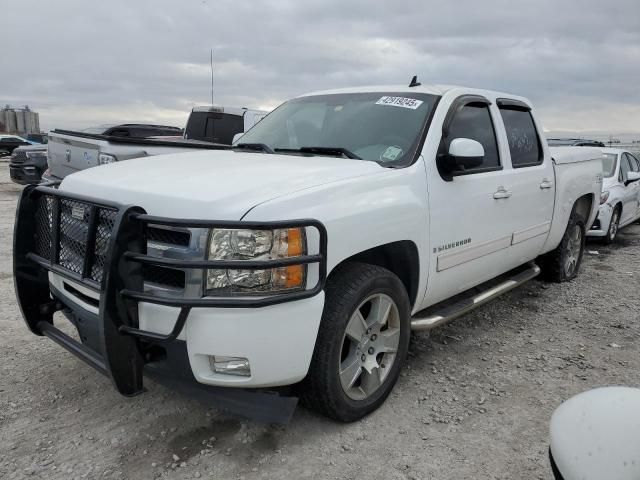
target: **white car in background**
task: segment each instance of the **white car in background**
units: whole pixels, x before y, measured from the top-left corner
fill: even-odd
[[[587,235],[593,237],[601,237],[606,244],[613,242],[620,228],[624,227],[640,218],[640,166],[640,162],[637,157],[625,150],[612,148],[603,148],[603,188],[598,215]]]

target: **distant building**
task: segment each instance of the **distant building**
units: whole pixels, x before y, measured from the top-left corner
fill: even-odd
[[[31,110],[27,104],[22,108],[14,108],[9,105],[7,105],[0,110],[0,132],[20,134],[40,133],[39,114]]]

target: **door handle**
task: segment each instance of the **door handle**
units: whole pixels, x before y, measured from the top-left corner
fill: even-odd
[[[543,179],[540,185],[540,189],[548,189],[552,188],[553,184],[553,182],[552,182],[545,178],[546,179]]]
[[[507,191],[503,186],[500,186],[496,192],[494,192],[493,197],[495,199],[503,199],[511,197],[512,193],[511,191]]]

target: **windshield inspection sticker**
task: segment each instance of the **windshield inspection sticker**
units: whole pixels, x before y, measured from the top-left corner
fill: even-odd
[[[418,108],[423,102],[423,101],[411,98],[402,97],[386,96],[382,96],[376,103],[376,105],[388,105],[411,109],[414,110]]]
[[[389,146],[382,154],[380,158],[380,160],[385,161],[394,161],[401,155],[403,151],[402,148],[395,146]]]

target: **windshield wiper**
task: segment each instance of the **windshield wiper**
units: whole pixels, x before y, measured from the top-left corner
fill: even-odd
[[[343,156],[350,159],[363,159],[346,148],[340,147],[317,147],[305,146],[298,149],[288,148],[277,148],[273,150],[276,152],[296,152],[303,153],[316,154],[320,154],[332,156]]]
[[[274,153],[273,149],[267,145],[262,143],[240,143],[232,147],[232,149],[259,151],[270,154]]]

